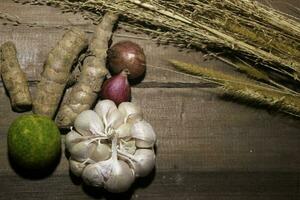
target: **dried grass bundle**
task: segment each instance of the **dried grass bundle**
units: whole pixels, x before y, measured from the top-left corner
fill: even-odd
[[[200,1],[188,0],[153,0],[149,1],[131,0],[81,0],[77,1],[71,0],[44,0],[40,1],[30,1],[33,3],[38,2],[39,4],[43,2],[62,7],[65,11],[79,11],[84,12],[86,16],[96,20],[107,10],[118,12],[123,16],[121,25],[128,29],[146,32],[162,43],[171,43],[183,47],[193,47],[204,50],[233,55],[239,57],[245,61],[257,65],[261,68],[274,71],[285,77],[289,77],[298,81],[300,72],[300,24],[298,20],[288,16],[278,11],[252,0],[204,0]]]
[[[288,114],[298,117],[300,117],[300,99],[298,95],[294,95],[287,92],[282,91],[276,88],[251,80],[233,76],[215,70],[204,68],[203,67],[185,63],[178,61],[172,60],[171,63],[175,68],[186,73],[194,75],[199,76],[208,81],[217,84],[224,94],[229,96],[235,99],[260,106],[260,105],[269,107]]]
[[[145,1],[137,0],[44,0],[37,1],[32,0],[24,1],[34,4],[45,4],[61,7],[64,11],[81,12],[86,17],[98,21],[107,10],[121,14],[120,26],[131,31],[141,31],[147,33],[159,43],[170,44],[187,48],[195,48],[214,55],[250,77],[256,81],[241,78],[237,78],[209,71],[201,71],[199,75],[204,76],[208,80],[222,84],[224,92],[236,97],[240,97],[274,107],[289,113],[299,114],[299,91],[296,86],[300,86],[300,23],[298,18],[293,17],[252,0],[149,0]],[[232,84],[236,81],[240,84]]]

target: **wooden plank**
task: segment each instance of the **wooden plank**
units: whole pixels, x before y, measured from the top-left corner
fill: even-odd
[[[120,195],[111,195],[106,192],[83,188],[79,185],[77,180],[71,179],[68,172],[68,162],[63,154],[60,163],[56,170],[50,177],[40,180],[29,180],[19,177],[13,170],[8,161],[7,156],[6,136],[9,124],[20,114],[13,113],[10,108],[8,98],[4,93],[4,89],[0,85],[0,199],[164,199],[202,199],[209,200],[222,199],[226,200],[287,199],[299,199],[300,148],[299,121],[280,115],[274,115],[264,111],[221,100],[212,92],[202,88],[211,86],[201,83],[195,79],[161,69],[155,67],[162,67],[168,70],[173,68],[167,65],[166,59],[175,58],[211,67],[226,66],[218,61],[204,61],[201,52],[180,52],[177,48],[161,46],[157,47],[151,40],[140,38],[133,39],[144,48],[147,56],[148,73],[143,83],[133,89],[133,100],[142,106],[146,118],[154,127],[158,135],[157,160],[157,171],[147,179],[140,180],[130,192]],[[90,32],[93,28],[89,21],[85,21],[80,15],[62,14],[56,8],[14,4],[11,0],[3,0],[0,4],[0,12],[8,13],[22,20],[25,24],[18,26],[6,26],[0,25],[0,43],[11,39],[17,44],[20,62],[31,80],[33,89],[41,71],[43,63],[49,51],[59,39],[64,31],[61,26],[70,27],[77,26]],[[272,0],[272,5],[290,13],[295,14],[289,3],[300,7],[300,0],[290,0],[282,3]],[[127,33],[118,31],[114,37],[114,42],[127,39]],[[38,24],[39,27],[28,28],[28,24]]]
[[[236,104],[229,102],[220,102],[221,100],[213,94],[196,88],[192,89],[136,89],[134,94],[135,99],[142,107],[147,119],[153,124],[156,129],[159,136],[158,145],[158,166],[162,169],[178,168],[186,170],[211,171],[298,171],[300,166],[300,160],[298,159],[300,138],[299,131],[299,123],[294,120],[271,115],[263,111]]]
[[[84,19],[81,14],[67,13],[62,13],[60,9],[48,6],[41,6],[24,4],[18,3],[14,3],[13,0],[1,0],[0,13],[8,16],[12,21],[16,20],[27,26],[28,25],[51,27],[62,27],[62,26],[66,27],[74,25],[85,25],[91,22]],[[7,22],[8,24],[13,23],[8,21],[2,20],[2,22]]]
[[[67,172],[41,180],[26,180],[18,176],[1,174],[0,177],[0,199],[46,199],[62,199],[66,200],[79,199],[146,199],[156,199],[165,200],[169,199],[180,200],[184,199],[211,200],[219,199],[226,200],[258,200],[262,199],[283,200],[295,200],[299,198],[299,190],[298,185],[299,177],[299,173],[206,173],[171,171],[169,172],[159,172],[155,173],[148,179],[139,179],[129,191],[123,194],[110,194],[102,190],[82,186],[80,180],[75,178],[70,178]]]
[[[263,171],[286,172],[300,172],[300,145],[299,122],[287,117],[272,115],[263,110],[257,110],[246,106],[220,100],[217,96],[210,92],[202,90],[201,88],[133,88],[133,101],[137,102],[142,108],[146,119],[152,124],[156,131],[158,136],[158,141],[157,154],[158,158],[157,163],[158,170],[165,171],[172,169],[207,172],[220,171],[241,171],[248,172]],[[8,127],[11,122],[18,114],[12,113],[9,105],[8,98],[4,96],[3,89],[1,87],[0,106],[0,152],[6,152],[6,134]],[[0,154],[1,168],[4,172],[9,169],[6,154]],[[65,159],[62,159],[61,166],[57,169],[64,172],[67,168],[67,163]]]

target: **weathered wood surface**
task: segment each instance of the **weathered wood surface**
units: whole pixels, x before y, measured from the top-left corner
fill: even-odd
[[[144,81],[133,89],[133,100],[142,106],[146,118],[155,127],[158,136],[157,159],[157,168],[150,177],[138,181],[130,191],[122,196],[110,194],[81,186],[78,181],[69,175],[67,160],[63,153],[59,165],[52,175],[42,180],[30,180],[23,178],[16,174],[8,162],[7,155],[6,136],[9,125],[19,114],[12,112],[1,82],[0,91],[0,199],[131,199],[222,199],[226,200],[245,199],[299,199],[300,165],[300,124],[297,120],[281,115],[249,107],[220,99],[208,85],[194,78],[188,77],[168,70],[173,69],[167,63],[167,59],[175,58],[211,67],[224,68],[225,64],[215,60],[205,61],[202,54],[198,52],[182,52],[173,47],[158,46],[144,36],[133,39],[127,37],[128,33],[118,31],[114,37],[114,42],[126,39],[130,39],[140,44],[144,49],[147,56],[148,72]],[[7,23],[9,25],[0,25],[0,44],[8,40],[15,41],[18,50],[20,63],[31,81],[30,85],[33,92],[47,54],[64,32],[64,27],[77,26],[89,32],[93,30],[93,26],[79,15],[67,14],[61,14],[58,9],[47,7],[15,4],[10,0],[1,0],[0,5],[0,15],[4,13],[21,22],[20,26],[12,26],[11,22],[0,19],[0,24]],[[296,0],[287,1],[269,1],[275,7],[294,15],[300,16],[292,5],[300,7],[300,2]]]

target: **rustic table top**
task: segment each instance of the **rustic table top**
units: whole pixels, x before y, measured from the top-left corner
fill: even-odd
[[[114,42],[127,39],[133,40],[142,46],[147,56],[148,69],[147,74],[143,82],[133,88],[133,101],[137,102],[143,109],[145,117],[154,127],[158,136],[157,159],[157,167],[149,177],[138,180],[130,191],[121,195],[115,195],[82,186],[79,180],[75,179],[69,173],[67,160],[63,153],[59,164],[54,173],[44,179],[30,180],[22,177],[15,173],[8,161],[7,152],[7,132],[9,124],[20,114],[12,112],[9,101],[1,81],[0,86],[0,199],[123,199],[226,199],[230,200],[271,199],[300,199],[300,125],[299,121],[280,114],[270,113],[266,110],[249,107],[245,105],[223,100],[209,85],[197,79],[173,72],[171,67],[166,60],[174,58],[208,67],[231,69],[220,61],[204,58],[200,52],[187,52],[168,46],[158,46],[146,36],[136,36],[118,30],[113,37]],[[29,78],[31,90],[33,91],[39,78],[43,63],[48,53],[65,31],[67,27],[76,26],[91,33],[94,26],[80,15],[68,14],[62,14],[59,9],[43,6],[34,6],[17,4],[10,0],[1,0],[0,5],[0,18],[8,17],[12,20],[0,19],[0,43],[10,40],[15,42],[18,50],[18,57],[23,68]],[[300,0],[269,0],[272,6],[290,14],[300,17],[299,9],[300,5]],[[19,20],[20,24],[14,22]]]

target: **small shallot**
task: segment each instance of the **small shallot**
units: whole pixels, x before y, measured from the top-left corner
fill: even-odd
[[[131,97],[131,89],[127,78],[128,74],[129,73],[127,69],[124,69],[121,73],[117,75],[112,77],[105,81],[102,87],[100,96],[101,96],[102,99],[109,99],[113,101],[116,105],[118,105],[123,102],[130,101]]]

